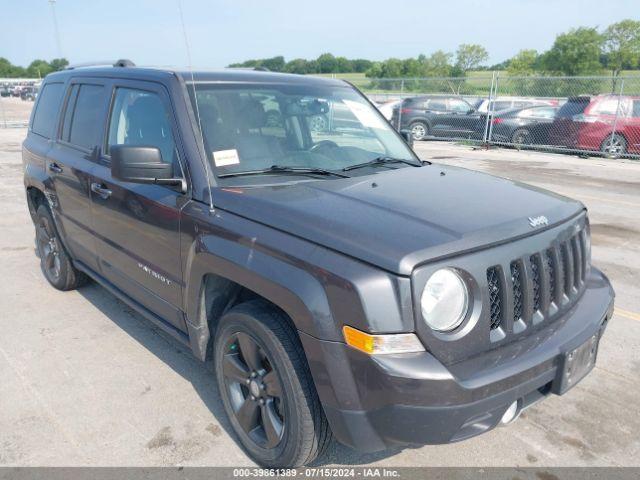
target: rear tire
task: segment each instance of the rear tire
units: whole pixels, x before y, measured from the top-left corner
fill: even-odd
[[[305,465],[324,453],[332,438],[331,432],[317,395],[297,333],[284,313],[264,301],[256,300],[237,305],[221,318],[216,330],[214,349],[215,372],[224,407],[234,431],[246,453],[259,465],[270,468],[290,468]]]
[[[423,140],[427,137],[429,130],[428,126],[423,122],[412,122],[409,127],[414,141],[419,141]]]
[[[603,141],[600,148],[601,152],[606,153],[612,155],[622,155],[626,153],[627,149],[627,144],[626,140],[622,135],[616,134],[611,134]]]
[[[70,258],[61,241],[57,231],[51,214],[46,205],[42,204],[37,207],[35,223],[36,233],[36,244],[40,260],[41,268],[44,275],[48,282],[55,288],[62,291],[73,290],[86,283],[87,278],[85,274],[77,270],[73,265]]]

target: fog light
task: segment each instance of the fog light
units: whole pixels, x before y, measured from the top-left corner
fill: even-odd
[[[507,409],[503,415],[501,419],[501,423],[503,424],[507,424],[511,422],[517,418],[518,410],[518,402],[514,401]]]

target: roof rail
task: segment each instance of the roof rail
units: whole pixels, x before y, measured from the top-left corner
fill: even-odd
[[[120,59],[116,61],[102,61],[88,62],[70,65],[65,68],[65,70],[71,70],[79,68],[100,67],[135,67],[135,63],[128,59]]]

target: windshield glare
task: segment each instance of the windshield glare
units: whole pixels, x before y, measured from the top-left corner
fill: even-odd
[[[196,84],[194,109],[199,116],[205,149],[217,175],[265,169],[274,166],[312,168],[338,171],[348,166],[370,161],[381,156],[412,160],[416,157],[376,110],[354,90],[348,87],[323,87],[300,85],[242,85]],[[190,93],[193,101],[193,88],[189,88]]]

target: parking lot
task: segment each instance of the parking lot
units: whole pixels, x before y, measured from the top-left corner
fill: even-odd
[[[73,292],[59,292],[48,286],[40,271],[22,185],[20,144],[26,133],[25,128],[0,129],[0,232],[0,305],[0,377],[3,381],[0,398],[0,465],[101,466],[203,465],[242,466],[252,464],[231,436],[212,374],[185,349],[94,283]],[[420,142],[415,147],[422,159],[465,167],[546,188],[582,200],[590,210],[594,263],[610,277],[617,292],[616,312],[601,345],[597,367],[592,374],[563,398],[552,397],[530,409],[515,423],[459,444],[390,451],[364,455],[334,444],[327,459],[329,464],[404,466],[530,466],[543,468],[553,466],[640,466],[640,419],[637,414],[640,384],[640,161],[589,158],[503,149],[484,150],[443,142]]]

